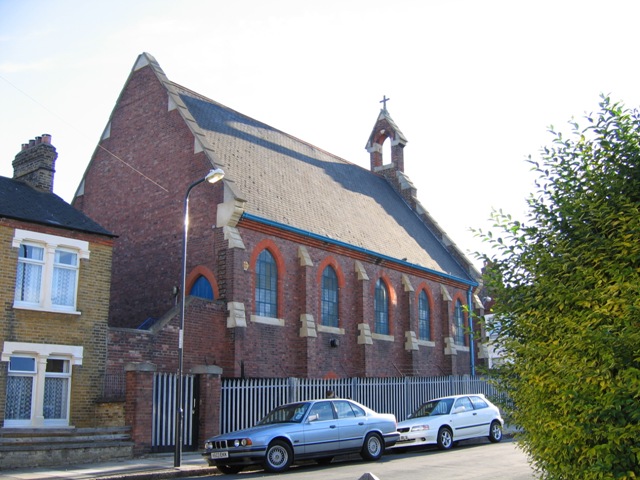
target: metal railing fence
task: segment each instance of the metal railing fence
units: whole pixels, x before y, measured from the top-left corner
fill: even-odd
[[[317,398],[325,398],[327,391],[333,391],[336,397],[352,399],[378,412],[393,413],[399,421],[403,420],[423,402],[429,399],[455,394],[480,393],[497,402],[505,396],[483,376],[463,376],[328,379],[273,378],[267,379],[223,379],[221,397],[220,434],[253,426],[272,409],[281,404]]]

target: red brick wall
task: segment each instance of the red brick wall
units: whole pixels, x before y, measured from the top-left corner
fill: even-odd
[[[181,273],[183,214],[184,196],[189,185],[206,174],[212,166],[203,153],[194,154],[194,139],[177,110],[168,111],[168,95],[147,66],[135,73],[123,91],[111,119],[110,137],[101,142],[102,149],[97,149],[85,176],[85,194],[74,199],[74,205],[109,230],[118,235],[113,252],[113,276],[110,305],[110,325],[118,327],[136,327],[149,317],[160,318],[175,302],[173,287],[181,285]],[[192,228],[189,237],[190,248],[196,249],[211,241],[211,227],[215,222],[215,211],[201,207],[219,203],[222,191],[220,185],[195,188],[190,195]],[[212,255],[197,260],[212,271],[216,271]],[[189,254],[188,259],[198,258]]]
[[[235,266],[227,265],[227,283],[233,278],[233,297],[226,299],[244,303],[247,310],[247,329],[235,329],[242,332],[237,338],[235,364],[244,363],[245,375],[259,377],[305,376],[320,378],[334,373],[341,377],[362,376],[396,376],[410,368],[418,375],[439,375],[443,373],[444,351],[444,336],[449,334],[448,324],[450,316],[442,312],[447,306],[443,300],[439,283],[435,280],[407,275],[415,290],[421,285],[427,289],[433,301],[431,312],[432,331],[435,347],[421,346],[418,351],[406,351],[405,346],[405,332],[411,328],[417,329],[417,308],[410,309],[410,302],[416,302],[416,292],[405,292],[401,272],[363,262],[370,280],[358,281],[353,258],[328,252],[322,248],[306,247],[313,262],[313,267],[301,267],[298,255],[299,244],[254,230],[240,228],[246,251],[233,250],[234,256],[244,256],[250,267],[244,272],[239,261],[234,275],[228,274]],[[283,292],[281,309],[285,323],[284,327],[265,325],[251,322],[249,317],[252,313],[254,283],[253,258],[264,245],[277,245],[277,251],[271,250],[280,260],[285,272],[281,287]],[[300,338],[300,315],[304,313],[312,314],[316,322],[320,323],[320,303],[321,271],[329,254],[333,260],[333,265],[344,278],[344,284],[340,289],[340,327],[345,329],[344,335],[318,332],[316,338]],[[361,345],[357,344],[359,323],[368,323],[373,332],[373,307],[375,282],[380,275],[385,277],[396,301],[390,305],[390,326],[394,342],[374,340],[373,345]],[[341,344],[336,348],[329,347],[330,338],[339,338]],[[463,289],[448,287],[451,294],[467,295]],[[232,373],[225,369],[224,375],[229,377]],[[238,368],[234,368],[234,375],[240,374]],[[468,374],[469,364],[467,355],[466,369]]]
[[[439,284],[430,280],[410,278],[416,292],[405,292],[400,273],[387,272],[390,286],[395,290],[396,302],[390,309],[391,328],[394,338],[393,342],[374,340],[372,345],[358,345],[358,324],[363,322],[359,304],[364,303],[368,312],[373,312],[373,285],[381,268],[374,265],[365,265],[370,278],[367,282],[358,280],[353,267],[353,260],[334,255],[336,268],[344,275],[344,285],[340,290],[340,327],[345,329],[344,336],[319,331],[316,338],[300,336],[300,313],[311,313],[316,321],[320,322],[319,279],[314,267],[300,267],[295,244],[283,241],[279,251],[296,250],[295,257],[283,258],[287,273],[283,282],[298,289],[297,280],[308,278],[307,312],[302,309],[303,302],[294,294],[283,296],[284,327],[255,323],[250,320],[252,299],[253,270],[241,271],[239,283],[248,285],[232,300],[244,302],[247,309],[247,328],[228,328],[226,305],[199,299],[190,299],[186,311],[185,325],[184,368],[186,373],[196,365],[216,365],[222,367],[224,377],[237,377],[243,373],[248,377],[304,377],[319,378],[335,375],[340,377],[375,376],[396,376],[409,372],[423,376],[469,373],[469,354],[462,351],[452,358],[444,354],[444,336],[450,336],[450,321],[453,317],[453,302],[443,302]],[[138,330],[111,328],[109,334],[109,373],[120,373],[127,363],[148,361],[156,365],[159,371],[177,371],[179,312],[176,308],[174,317],[170,319],[155,333]],[[416,303],[419,288],[427,288],[432,301],[431,322],[435,346],[420,346],[418,351],[406,351],[405,346],[405,331],[417,322],[417,308],[412,308],[412,324],[409,318],[410,301]],[[247,249],[244,253],[248,258],[253,238],[262,235],[248,230],[242,233]],[[323,255],[323,251],[309,248],[310,258]],[[330,346],[330,338],[338,338],[340,345],[336,348]],[[373,318],[371,313],[364,320],[373,329]],[[315,271],[307,276],[306,270]]]
[[[402,273],[372,264],[363,264],[370,280],[358,280],[353,258],[331,252],[332,263],[345,282],[340,288],[339,316],[344,335],[317,331],[317,337],[300,337],[300,314],[312,314],[316,323],[320,322],[320,302],[321,272],[328,254],[324,249],[306,246],[314,266],[302,268],[298,255],[299,244],[249,229],[240,229],[246,250],[226,250],[226,242],[216,242],[217,247],[225,252],[225,279],[218,278],[222,300],[245,303],[247,328],[227,328],[226,302],[217,303],[198,299],[190,299],[186,309],[185,330],[185,372],[194,365],[216,365],[222,367],[224,377],[237,377],[243,373],[248,377],[303,377],[320,378],[333,375],[340,377],[369,376],[396,376],[409,373],[424,376],[469,373],[469,353],[459,352],[453,357],[445,355],[444,336],[451,336],[454,302],[444,302],[440,285],[436,280],[407,275],[415,291],[406,292],[402,280]],[[174,317],[156,325],[157,332],[112,328],[109,335],[109,373],[121,372],[126,363],[148,361],[157,365],[159,371],[175,371],[177,367],[177,339],[179,324],[179,309],[174,308]],[[280,280],[281,304],[279,310],[285,322],[284,327],[251,322],[254,286],[254,270],[251,260],[265,244],[279,260],[283,274]],[[374,340],[372,345],[358,345],[358,323],[367,323],[374,332],[373,315],[374,286],[379,276],[384,276],[393,295],[390,307],[390,330],[394,338],[393,342]],[[420,346],[418,351],[406,351],[405,346],[405,332],[410,329],[417,331],[417,296],[421,288],[425,288],[432,302],[431,315],[432,336],[435,346]],[[465,298],[465,290],[448,286],[450,296]],[[197,258],[205,254],[193,247],[190,254]],[[340,345],[336,348],[330,346],[330,338],[338,338]],[[243,260],[250,265],[246,271],[243,266]]]
[[[185,365],[214,364],[223,367],[225,376],[274,377],[295,376],[395,376],[408,371],[422,376],[469,372],[469,359],[460,354],[452,358],[444,354],[444,342],[452,316],[442,297],[440,285],[442,279],[398,265],[373,265],[372,259],[336,246],[326,245],[242,220],[238,226],[246,249],[229,249],[220,228],[212,229],[216,219],[214,206],[222,201],[222,185],[216,184],[195,188],[190,195],[190,230],[187,272],[201,266],[215,274],[221,305],[196,301],[190,306],[185,331]],[[101,143],[106,150],[98,149],[86,173],[84,193],[74,204],[118,236],[113,253],[110,323],[111,327],[135,327],[149,317],[160,318],[177,305],[173,287],[181,284],[183,211],[184,195],[190,183],[204,175],[211,166],[203,153],[193,154],[194,139],[177,110],[167,111],[168,95],[149,67],[133,73],[123,91],[111,119],[110,137]],[[156,334],[110,332],[109,371],[121,369],[126,358],[153,362],[160,370],[175,369],[178,324],[175,318]],[[340,291],[340,326],[345,332],[337,348],[330,347],[329,342],[336,334],[319,332],[316,337],[300,337],[300,314],[312,314],[316,322],[320,322],[320,298],[319,265],[330,255],[345,278]],[[269,244],[281,267],[279,314],[285,321],[284,327],[252,323],[254,282],[254,260],[261,246]],[[407,275],[414,289],[423,282],[428,286],[433,303],[434,347],[422,346],[416,351],[405,350],[405,333],[416,320],[416,309],[411,307],[412,292],[404,292],[402,273]],[[374,283],[381,274],[385,276],[397,302],[390,306],[390,321],[394,342],[374,340],[372,345],[358,345],[358,324],[367,322],[373,332]],[[227,301],[244,303],[247,315],[247,328],[226,328]],[[301,268],[298,253],[299,244],[306,245],[314,265]],[[466,286],[448,282],[449,295],[466,295]],[[361,261],[370,280],[359,280],[355,272],[355,260]]]
[[[197,444],[201,449],[206,439],[212,436],[220,434],[220,419],[221,381],[219,375],[200,375],[200,394],[198,439]]]
[[[138,455],[144,453],[151,451],[152,443],[152,417],[153,403],[151,400],[153,397],[153,371],[143,371],[131,370],[126,372],[126,396],[125,419],[127,425],[131,427],[131,434],[134,441],[134,454]]]

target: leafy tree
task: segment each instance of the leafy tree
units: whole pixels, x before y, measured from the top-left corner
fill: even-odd
[[[551,128],[552,146],[542,149],[540,162],[529,159],[537,176],[535,192],[529,196],[527,218],[524,224],[499,211],[493,213],[494,230],[476,233],[492,246],[488,255],[477,254],[487,263],[485,285],[496,302],[493,310],[499,343],[510,359],[497,373],[513,402],[506,413],[523,432],[518,440],[542,479],[632,479],[640,477],[640,114],[602,96],[599,112],[585,116],[586,129],[571,121],[571,134],[566,138]]]

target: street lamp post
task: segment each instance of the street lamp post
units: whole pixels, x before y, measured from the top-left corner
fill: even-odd
[[[182,454],[184,414],[183,403],[183,368],[185,313],[186,287],[187,249],[187,242],[189,222],[189,196],[192,189],[203,182],[214,183],[220,180],[224,177],[224,173],[222,169],[217,168],[211,170],[206,176],[191,184],[187,189],[184,200],[184,226],[183,237],[182,270],[181,305],[180,324],[178,343],[178,371],[177,392],[175,408],[175,438],[174,467],[180,467]]]

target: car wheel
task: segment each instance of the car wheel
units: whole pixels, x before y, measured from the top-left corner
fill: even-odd
[[[502,427],[499,421],[493,421],[490,427],[489,440],[493,443],[497,443],[501,441],[503,437]]]
[[[264,462],[265,470],[272,473],[278,473],[287,470],[292,463],[293,457],[292,451],[289,445],[285,441],[276,440],[271,443],[267,449]]]
[[[216,465],[217,468],[221,473],[226,474],[235,474],[241,471],[243,467],[238,465]]]
[[[450,449],[453,445],[453,437],[452,433],[450,429],[446,427],[441,427],[438,433],[437,440],[437,444],[438,448],[442,450],[446,450]]]
[[[375,433],[369,433],[366,437],[361,451],[361,455],[365,460],[374,461],[379,460],[384,452],[384,446],[383,441],[379,434]]]
[[[331,463],[334,457],[332,456],[328,456],[330,457],[325,457],[317,458],[316,461],[318,464],[323,465],[327,465]]]

